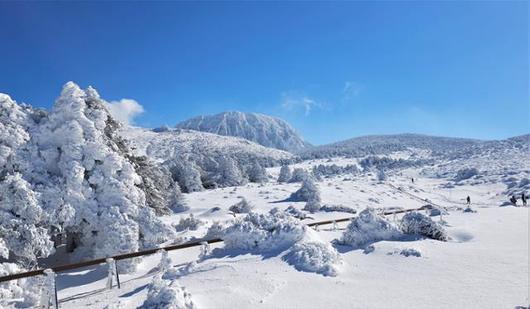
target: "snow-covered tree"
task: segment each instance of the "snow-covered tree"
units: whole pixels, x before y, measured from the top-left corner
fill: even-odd
[[[291,194],[290,199],[296,201],[316,201],[320,202],[321,201],[320,197],[320,193],[318,188],[314,181],[310,178],[306,178],[302,183],[302,185],[299,190]]]
[[[217,180],[217,183],[223,186],[237,186],[246,183],[246,179],[244,178],[242,173],[240,169],[234,160],[229,156],[220,156],[218,164],[219,164],[219,176]]]
[[[356,248],[363,247],[377,241],[386,240],[394,240],[402,235],[401,231],[392,223],[383,216],[378,214],[373,208],[367,208],[359,213],[358,217],[354,218],[347,227],[343,234],[341,239],[339,242],[343,244],[352,246]]]
[[[435,222],[430,218],[418,212],[411,212],[404,215],[401,221],[401,228],[404,233],[409,234],[413,234],[420,235],[437,240],[446,241],[448,238],[447,234],[443,226]]]
[[[278,182],[281,183],[289,182],[292,176],[291,171],[289,165],[282,165],[280,171],[279,177],[278,178]]]
[[[53,243],[50,239],[47,228],[45,226],[45,215],[38,203],[37,195],[32,191],[28,182],[23,179],[19,173],[7,176],[5,180],[0,183],[0,249],[4,258],[7,258],[6,251],[10,252],[20,261],[24,264],[36,261],[37,257],[46,257],[54,252]]]
[[[378,169],[377,174],[377,180],[380,182],[382,182],[386,180],[387,178],[385,171],[382,169]]]
[[[301,182],[310,177],[308,172],[305,169],[301,168],[295,168],[292,173],[292,176],[290,180],[288,181],[291,183],[297,182]]]
[[[254,207],[253,205],[248,202],[245,198],[242,198],[239,202],[231,206],[230,206],[229,210],[233,212],[234,213],[248,213],[252,211]]]
[[[25,180],[35,185],[34,190],[41,206],[49,214],[62,214],[58,216],[50,216],[48,224],[59,226],[75,239],[78,255],[85,257],[101,257],[138,250],[142,248],[151,247],[171,236],[173,231],[157,219],[149,206],[159,208],[161,200],[172,195],[170,183],[166,187],[170,193],[157,191],[165,186],[155,179],[160,174],[145,171],[139,174],[137,170],[142,169],[132,156],[125,141],[115,133],[121,125],[113,119],[106,107],[106,102],[102,100],[94,89],[81,90],[78,86],[71,82],[65,85],[51,112],[33,129],[31,138],[24,152],[20,152],[20,166]],[[135,260],[119,263],[120,268],[130,270]]]
[[[198,192],[204,190],[202,183],[201,176],[199,169],[195,163],[187,157],[182,157],[182,158],[173,162],[172,163],[171,171],[173,176],[178,182],[183,191],[187,193]]]
[[[249,181],[252,182],[259,183],[263,183],[268,181],[268,176],[265,168],[260,165],[258,161],[254,161],[248,172]]]

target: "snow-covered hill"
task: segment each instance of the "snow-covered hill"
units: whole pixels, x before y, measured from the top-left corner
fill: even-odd
[[[295,156],[288,152],[272,148],[265,147],[245,139],[229,136],[223,136],[211,133],[180,129],[171,129],[159,131],[133,127],[124,127],[119,133],[129,141],[135,154],[139,156],[146,156],[169,168],[172,172],[174,177],[179,183],[184,192],[200,191],[206,188],[240,185],[258,178],[265,180],[253,174],[257,170],[261,170],[266,175],[263,168],[290,162],[294,160]]]
[[[182,122],[176,125],[177,128],[208,132],[226,136],[234,136],[244,138],[267,147],[275,148],[292,152],[297,152],[310,147],[309,143],[305,142],[288,123],[278,118],[256,113],[245,113],[237,111],[231,111],[207,116],[199,116]]]
[[[307,159],[312,158],[320,158],[340,156],[351,157],[361,157],[369,155],[387,155],[398,151],[413,150],[427,150],[431,156],[438,157],[461,157],[465,159],[472,155],[484,155],[493,152],[501,152],[508,149],[513,149],[518,151],[528,149],[530,144],[529,135],[511,138],[506,140],[494,141],[486,141],[473,139],[431,136],[416,134],[398,134],[396,135],[375,135],[358,137],[330,144],[315,147],[300,152],[300,156]]]

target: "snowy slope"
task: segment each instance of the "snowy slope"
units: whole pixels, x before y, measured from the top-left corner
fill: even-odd
[[[309,147],[310,145],[302,139],[290,125],[281,119],[257,113],[245,113],[237,111],[232,111],[208,116],[199,116],[182,122],[176,125],[177,128],[188,129],[213,133],[226,136],[234,136],[244,138],[267,147],[275,148],[292,152],[296,152]]]
[[[477,154],[483,155],[487,152],[512,149],[513,148],[528,149],[529,142],[528,135],[500,141],[486,141],[471,139],[433,136],[414,134],[399,134],[397,135],[377,135],[358,137],[335,143],[315,147],[302,152],[300,155],[304,158],[317,158],[338,156],[359,157],[370,155],[384,155],[399,151],[410,149],[419,149],[431,151],[432,155],[449,157],[449,156],[466,158],[470,155]]]
[[[119,132],[122,136],[129,140],[136,155],[144,155],[159,161],[163,161],[184,154],[200,154],[205,156],[212,155],[216,153],[224,153],[257,158],[261,161],[274,163],[291,160],[295,157],[288,152],[262,146],[256,143],[240,138],[229,136],[222,136],[215,134],[190,130],[171,130],[160,132],[156,132],[152,130],[136,127],[125,127]]]

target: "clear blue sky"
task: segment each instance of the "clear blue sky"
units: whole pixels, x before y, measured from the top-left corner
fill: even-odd
[[[495,2],[479,1],[457,2],[255,2],[251,3],[163,2],[103,2],[87,3],[45,2],[0,2],[0,92],[8,93],[18,101],[49,109],[65,82],[72,80],[84,87],[92,84],[106,100],[135,99],[146,111],[134,120],[137,125],[152,127],[167,124],[172,125],[191,116],[236,110],[266,113],[286,119],[309,141],[316,144],[326,143],[361,135],[406,132],[493,139],[530,133],[529,66],[529,2]]]

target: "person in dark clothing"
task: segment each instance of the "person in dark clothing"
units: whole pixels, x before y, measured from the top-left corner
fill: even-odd
[[[412,183],[414,183],[414,178],[411,178]]]
[[[470,205],[471,203],[471,201],[470,196],[467,196],[466,201],[467,201],[467,205]]]
[[[524,206],[528,205],[527,204],[527,200],[526,197],[524,193],[522,193],[521,196],[522,201],[523,205]]]
[[[510,201],[515,207],[517,204],[517,200],[515,196],[516,195],[513,195],[510,200]]]

